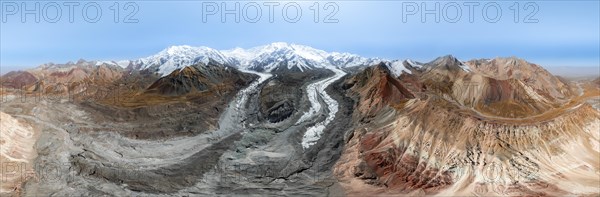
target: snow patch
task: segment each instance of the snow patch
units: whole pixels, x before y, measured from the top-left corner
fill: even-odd
[[[130,65],[131,61],[127,60],[120,60],[122,61],[117,61],[116,63],[119,67],[124,68],[126,68]]]
[[[400,76],[402,73],[402,71],[404,71],[410,74],[412,74],[410,70],[406,69],[402,61],[394,61],[390,63],[389,62],[388,66],[393,75],[396,77]]]
[[[471,72],[471,71],[470,67],[462,62],[460,62],[460,68],[467,72]]]
[[[409,65],[415,68],[418,68],[419,69],[423,67],[422,65],[417,63],[410,59],[408,59],[406,60]]]

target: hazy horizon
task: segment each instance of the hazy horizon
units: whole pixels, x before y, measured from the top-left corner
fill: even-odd
[[[130,60],[134,60],[150,56],[161,51],[157,51],[157,52],[143,56],[135,58],[125,59],[86,59],[82,58],[70,60],[65,62],[47,62],[41,63],[37,65],[13,66],[2,66],[2,69],[0,71],[0,75],[3,75],[9,72],[14,71],[24,70],[31,69],[38,67],[44,64],[60,64],[75,63],[80,60],[91,61],[113,61]],[[557,61],[565,64],[554,64],[547,62],[537,62],[517,56],[510,56],[523,59],[531,63],[537,64],[549,70],[553,70],[555,72],[559,70],[550,68],[591,68],[596,70],[600,69],[600,65],[580,65],[578,64],[568,65],[568,62],[564,61]],[[435,58],[447,55],[452,55],[456,57],[462,61],[467,61],[475,59],[491,59],[500,57],[501,58],[508,58],[508,56],[503,57],[499,56],[491,57],[483,57],[469,58],[467,59],[456,56],[452,54],[439,54],[428,59],[404,58],[382,58],[388,60],[400,60],[411,59],[415,61],[426,63],[426,62],[433,61]],[[591,76],[590,74],[584,71],[583,73],[573,72],[571,73],[578,73],[575,75],[579,76],[582,75]],[[343,53],[348,51],[330,51],[324,50],[330,52],[339,52]],[[228,50],[236,48],[235,46],[234,48],[222,49],[217,50]],[[209,46],[192,46],[195,47],[211,47]],[[374,56],[369,58],[381,58],[381,57]],[[600,71],[598,74],[592,74],[595,75],[600,75]],[[288,43],[291,44],[298,44],[296,43]],[[587,72],[591,69],[586,69]]]

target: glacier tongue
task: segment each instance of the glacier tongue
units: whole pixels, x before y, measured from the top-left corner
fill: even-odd
[[[338,110],[338,105],[337,101],[332,98],[327,94],[325,90],[329,85],[343,77],[346,73],[339,69],[335,68],[328,68],[335,73],[335,75],[325,79],[321,80],[309,85],[307,88],[307,93],[311,106],[308,112],[301,117],[296,124],[301,123],[306,121],[310,118],[315,118],[317,113],[321,110],[321,105],[318,99],[319,96],[324,101],[327,106],[328,112],[326,119],[324,121],[316,123],[314,126],[308,128],[305,133],[302,140],[302,145],[305,149],[317,143],[323,131],[330,122],[333,121]]]
[[[262,73],[249,70],[240,69],[241,72],[249,73],[258,75],[259,79],[256,81],[252,83],[246,88],[240,91],[238,94],[239,99],[235,101],[235,110],[242,110],[242,109],[247,101],[250,94],[250,92],[256,91],[256,88],[262,83],[271,77],[272,77],[272,74],[268,73]]]

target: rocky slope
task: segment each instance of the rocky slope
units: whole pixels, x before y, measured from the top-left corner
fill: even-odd
[[[0,175],[2,178],[2,183],[0,186],[0,194],[13,193],[17,194],[21,192],[21,184],[28,180],[36,178],[36,172],[34,168],[33,162],[37,154],[34,145],[39,135],[39,128],[35,128],[27,121],[20,118],[16,118],[0,111],[0,146],[2,147],[0,150],[0,163],[2,163],[2,171],[0,171]]]
[[[425,94],[440,96],[458,103],[462,106],[475,109],[484,115],[511,118],[522,118],[543,113],[553,108],[564,104],[572,96],[571,89],[556,77],[551,75],[540,67],[514,58],[491,60],[493,61],[482,60],[472,61],[464,63],[451,56],[444,56],[416,68],[409,67],[415,71],[413,76],[404,77],[416,79],[422,87],[426,88]]]
[[[78,94],[84,96],[80,93],[88,94],[95,94],[99,91],[98,88],[109,86],[114,82],[122,77],[124,71],[122,68],[106,64],[98,64],[95,62],[89,62],[81,60],[76,63],[58,64],[46,64],[36,68],[24,71],[10,72],[0,78],[0,82],[2,83],[2,87],[12,89],[20,90],[22,94],[38,95],[61,95],[68,99],[68,96],[73,97]]]
[[[497,58],[490,60],[474,60],[466,62],[470,66],[482,74],[499,80],[514,79],[521,81],[526,85],[542,96],[546,99],[550,99],[556,102],[569,98],[571,95],[566,84],[556,76],[554,76],[540,66],[515,57],[509,58]]]
[[[536,195],[598,195],[599,171],[598,165],[600,113],[587,104],[579,103],[560,107],[546,106],[542,112],[524,114],[527,118],[539,113],[541,117],[528,121],[522,118],[508,118],[509,116],[488,116],[479,112],[482,108],[465,101],[471,99],[488,98],[485,93],[493,90],[504,93],[535,85],[524,85],[523,78],[502,76],[494,77],[480,73],[472,66],[467,67],[454,58],[446,56],[413,69],[418,81],[424,88],[410,88],[417,96],[375,107],[369,106],[371,112],[367,115],[358,110],[354,112],[355,116],[362,119],[349,133],[344,151],[334,171],[349,195],[459,195],[505,195],[509,196]],[[356,87],[350,88],[348,94],[358,96],[357,110],[376,99],[389,97],[384,88],[378,85],[385,82],[379,74],[367,69],[356,76],[363,76],[373,89],[366,89],[380,94],[361,94],[363,85],[356,86],[355,80],[345,82]],[[560,93],[565,87],[541,83],[542,91]],[[462,89],[455,88],[464,80],[473,81],[478,78],[478,84]],[[400,81],[410,87],[416,78],[408,75],[400,75]],[[511,93],[513,101],[518,98],[513,96],[533,94],[523,91]],[[537,75],[543,75],[556,82],[552,76],[536,69]],[[503,108],[509,112],[518,111],[522,108]],[[530,75],[533,71],[519,70],[524,75]],[[506,81],[504,85],[495,85],[498,81]],[[502,100],[504,96],[498,95],[497,99]],[[497,59],[498,62],[512,61]],[[562,97],[555,100],[566,99]]]
[[[27,71],[12,71],[8,73],[4,75],[3,74],[1,81],[2,87],[14,89],[20,89],[23,87],[28,87],[34,84],[37,80],[37,79],[34,75]]]
[[[202,92],[210,90],[214,90],[218,91],[225,86],[243,86],[252,80],[252,76],[241,72],[236,69],[219,65],[211,65],[213,64],[206,65],[199,64],[192,66],[188,66],[182,69],[174,71],[170,74],[159,79],[148,87],[146,93],[152,94],[153,93],[162,95],[177,96],[185,95],[194,92]]]
[[[414,97],[414,95],[397,79],[392,76],[390,70],[382,63],[381,63],[368,68],[354,76],[345,82],[345,87],[350,89],[353,96],[361,99],[356,109],[360,116],[367,117],[371,117],[375,115],[383,108],[390,105],[396,105]]]

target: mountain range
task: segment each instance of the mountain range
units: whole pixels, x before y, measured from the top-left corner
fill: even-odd
[[[33,69],[9,72],[0,78],[0,146],[0,163],[18,163],[26,173],[17,177],[10,169],[0,172],[5,181],[0,187],[0,194],[23,196],[56,195],[96,196],[100,195],[131,196],[261,195],[358,196],[597,196],[600,192],[600,79],[574,81],[553,75],[541,66],[516,57],[462,60],[450,55],[442,56],[428,62],[367,58],[348,53],[328,52],[297,44],[273,43],[248,49],[215,50],[207,47],[173,46],[148,57],[134,60],[104,61],[80,61],[63,64],[45,64]],[[57,169],[57,175],[47,175],[45,169]]]
[[[330,67],[349,67],[370,65],[384,60],[377,58],[366,58],[350,53],[327,52],[310,47],[301,45],[278,42],[248,49],[237,48],[229,50],[217,50],[206,47],[193,47],[185,45],[179,46],[172,46],[154,55],[136,60],[112,61],[100,61],[95,63],[98,65],[105,64],[141,70],[149,70],[163,76],[170,74],[172,71],[180,69],[184,66],[196,64],[200,63],[205,64],[214,63],[244,69],[269,72],[281,70],[294,70],[303,71],[307,69]]]

